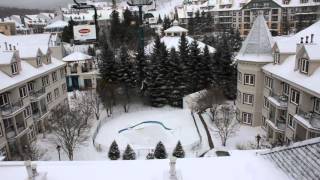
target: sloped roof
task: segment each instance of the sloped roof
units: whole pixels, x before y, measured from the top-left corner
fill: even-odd
[[[67,62],[68,61],[82,61],[92,59],[92,56],[90,56],[81,52],[73,52],[73,53],[63,58],[62,60]]]
[[[63,20],[59,20],[57,21],[56,21],[46,26],[45,29],[59,28],[63,28],[67,26],[68,26],[68,22],[62,21]]]
[[[263,62],[272,62],[273,59],[272,54],[272,50],[273,40],[270,32],[268,28],[265,20],[263,16],[264,15],[259,15],[254,22],[253,26],[252,26],[251,30],[243,44],[242,47],[237,56],[236,59],[242,61]]]
[[[283,147],[277,148],[268,152],[261,153],[262,156],[271,161],[275,164],[284,172],[290,176],[294,179],[299,180],[303,179],[306,180],[314,180],[319,179],[320,175],[320,137],[296,143],[288,147]]]
[[[188,32],[188,30],[179,26],[173,26],[169,28],[164,31],[165,33],[176,32]]]
[[[14,58],[14,53],[13,51],[9,51],[7,52],[0,52],[0,65],[9,64],[11,63],[13,56]]]

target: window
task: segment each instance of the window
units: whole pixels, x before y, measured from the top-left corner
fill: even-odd
[[[290,97],[291,103],[292,103],[296,105],[300,104],[299,103],[300,95],[299,91],[292,89],[291,90],[291,99]]]
[[[53,102],[52,101],[52,93],[50,91],[47,95],[47,103]]]
[[[14,63],[12,63],[11,66],[11,70],[13,75],[17,74],[18,72],[18,66],[16,62]]]
[[[279,64],[280,62],[280,53],[279,52],[275,52],[274,55],[274,64]]]
[[[282,86],[282,90],[283,94],[288,96],[289,94],[289,88],[290,90],[289,84],[288,84],[284,82],[283,82]]]
[[[37,56],[36,62],[37,64],[37,66],[41,66],[42,65],[41,56]]]
[[[309,61],[308,60],[304,58],[300,58],[299,62],[300,72],[307,74],[308,73]]]
[[[57,87],[54,91],[55,98],[58,98],[59,96],[59,89]]]
[[[315,101],[314,107],[314,111],[319,114],[320,114],[320,99],[318,98],[316,98]]]
[[[242,73],[238,71],[238,81],[241,82],[242,82]]]
[[[49,55],[46,56],[47,62],[48,64],[51,63],[51,56]]]
[[[24,86],[19,89],[20,97],[23,98],[27,96],[28,94],[27,95],[28,90],[27,92],[27,86]]]
[[[52,81],[55,82],[57,81],[57,74],[58,73],[54,72],[52,74]]]
[[[254,100],[254,96],[250,94],[247,94],[243,93],[243,103],[245,104],[252,105]]]
[[[29,82],[28,84],[27,82],[28,91],[31,92],[34,90],[34,83],[33,82]]]
[[[295,129],[295,122],[293,116],[290,114],[288,114],[288,127],[293,128],[291,129]]]
[[[8,94],[4,93],[6,94],[1,94],[0,97],[0,106],[4,106],[8,104],[9,104],[9,99]]]
[[[270,89],[272,89],[273,85],[273,79],[267,76],[265,76],[265,86]]]
[[[267,97],[264,97],[264,108],[269,109],[269,107],[270,105],[268,100]]]
[[[42,86],[44,87],[49,85],[50,83],[48,74],[47,76],[42,77]]]
[[[244,112],[243,111],[242,116],[243,123],[248,124],[250,124],[251,126],[252,122],[252,115],[253,114]]]
[[[23,112],[24,116],[25,119],[29,118],[31,115],[31,107],[29,106],[27,106],[24,110]]]
[[[255,75],[249,74],[244,74],[244,84],[247,85],[254,85],[255,83]]]

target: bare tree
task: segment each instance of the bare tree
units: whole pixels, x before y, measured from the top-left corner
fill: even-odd
[[[217,107],[215,111],[209,111],[212,113],[211,118],[215,118],[211,120],[213,120],[213,122],[217,129],[216,131],[220,137],[221,141],[223,146],[226,146],[227,140],[231,137],[235,135],[239,128],[239,123],[236,119],[236,113],[234,107],[231,105],[224,104]]]
[[[62,147],[63,151],[67,153],[69,160],[73,160],[74,154],[74,150],[79,147],[79,145],[85,143],[89,136],[88,137],[90,127],[86,121],[86,117],[83,116],[83,113],[80,108],[76,106],[72,108],[69,108],[68,104],[61,104],[51,111],[50,116],[51,126],[54,133],[56,135],[57,141],[56,143]]]
[[[80,95],[78,95],[77,99],[73,101],[73,104],[74,108],[80,111],[85,123],[88,123],[88,120],[93,116],[94,112],[94,108],[95,104],[92,93],[88,92],[81,92]]]
[[[100,108],[101,100],[97,92],[92,92],[93,100],[93,111],[95,115],[97,121],[98,119],[99,121],[100,115]]]
[[[109,117],[112,115],[113,109],[112,111],[114,104],[115,106],[115,95],[116,85],[111,83],[106,83],[102,81],[99,81],[97,87],[97,91],[101,100],[101,101],[107,112],[107,116]]]
[[[35,143],[30,143],[26,145],[25,144],[24,150],[26,157],[26,159],[33,161],[35,161],[39,160],[44,156],[45,152],[41,150],[37,147]]]

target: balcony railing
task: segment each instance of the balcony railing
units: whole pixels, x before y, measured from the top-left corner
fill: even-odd
[[[16,112],[22,109],[23,107],[23,100],[21,99],[20,98],[17,102],[13,103],[0,107],[1,111],[3,116],[8,116],[15,113]]]
[[[307,127],[311,129],[315,129],[320,131],[320,115],[318,113],[312,112],[306,112],[300,109],[298,109],[297,114],[295,119],[299,122],[306,126]]]
[[[278,107],[285,108],[287,108],[288,104],[288,97],[284,95],[278,95],[271,91],[270,92],[269,101]]]
[[[30,92],[31,99],[32,98],[34,98],[35,99],[40,97],[46,93],[45,87],[42,87],[42,88],[36,91],[34,91]]]

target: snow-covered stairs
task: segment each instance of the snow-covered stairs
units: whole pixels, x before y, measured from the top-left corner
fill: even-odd
[[[279,168],[294,179],[301,180],[320,180],[320,138],[315,138],[309,140],[297,143],[287,147],[276,148],[268,152],[260,153],[260,155],[276,164]]]

